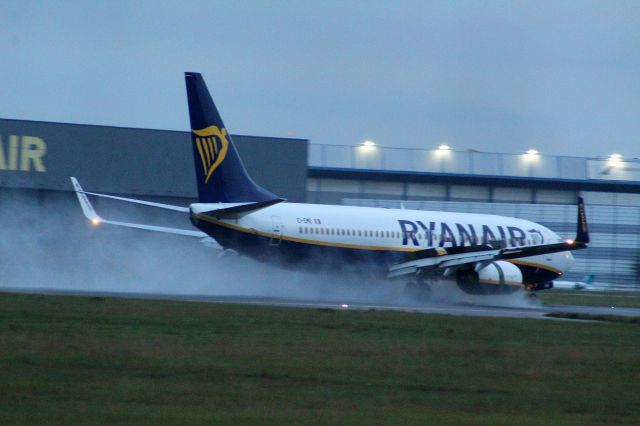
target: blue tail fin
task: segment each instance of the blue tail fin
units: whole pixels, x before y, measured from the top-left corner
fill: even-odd
[[[199,73],[186,72],[185,76],[191,127],[191,134],[195,165],[199,202],[205,203],[260,202],[280,199],[280,198],[256,184],[247,173],[231,138],[214,104],[210,94],[202,77]]]

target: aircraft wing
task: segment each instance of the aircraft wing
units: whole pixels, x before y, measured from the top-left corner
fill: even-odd
[[[93,206],[88,199],[87,194],[145,205],[183,212],[189,212],[188,208],[145,201],[112,196],[101,194],[85,192],[75,178],[71,176],[71,181],[79,201],[80,205],[85,216],[93,226],[99,226],[102,224],[106,224],[151,231],[167,233],[185,236],[200,238],[204,244],[210,246],[217,245],[213,239],[203,232],[199,231],[142,224],[107,220],[98,215]]]
[[[500,260],[508,260],[559,252],[577,250],[587,248],[589,237],[583,199],[579,197],[578,206],[578,214],[577,235],[575,239],[559,243],[545,244],[530,246],[510,248],[496,248],[489,245],[478,245],[474,246],[427,249],[410,254],[406,261],[392,266],[389,270],[388,278],[414,274],[419,270],[426,271],[442,271],[445,277],[452,275],[457,269],[473,267],[476,272],[482,269],[492,262]]]

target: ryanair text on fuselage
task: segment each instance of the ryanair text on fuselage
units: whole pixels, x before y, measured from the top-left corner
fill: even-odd
[[[513,246],[526,246],[527,232],[531,241],[537,244],[544,244],[544,238],[539,230],[533,229],[527,231],[515,226],[495,226],[496,233],[489,225],[483,225],[479,233],[472,223],[466,225],[458,223],[450,225],[444,222],[438,222],[430,221],[426,224],[420,220],[414,221],[402,219],[397,220],[401,229],[402,245],[408,245],[421,246],[417,233],[423,232],[426,246],[434,246],[439,239],[439,246],[443,247],[446,243],[453,246],[464,245],[489,244],[494,241],[510,241]]]

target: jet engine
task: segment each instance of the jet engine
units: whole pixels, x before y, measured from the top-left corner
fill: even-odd
[[[456,282],[459,288],[465,292],[471,294],[503,294],[512,293],[520,289],[523,283],[523,278],[520,269],[514,264],[504,261],[495,261],[485,266],[477,272],[475,269],[463,270],[459,270],[456,274]]]

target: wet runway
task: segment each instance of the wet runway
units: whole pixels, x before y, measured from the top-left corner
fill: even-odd
[[[240,304],[262,306],[273,306],[318,309],[357,310],[372,310],[410,312],[425,314],[435,314],[492,317],[527,318],[532,319],[550,319],[546,314],[557,312],[599,315],[607,314],[634,317],[640,317],[640,308],[604,307],[565,305],[544,305],[537,302],[527,302],[525,307],[512,307],[465,303],[417,303],[413,302],[401,303],[379,303],[363,302],[355,300],[318,300],[278,297],[263,297],[219,295],[172,294],[140,293],[46,289],[2,288],[0,291],[18,293],[96,297],[138,298],[143,299],[187,301],[226,304]]]
[[[439,304],[420,303],[385,304],[379,303],[364,303],[356,301],[314,301],[279,298],[254,298],[250,297],[218,296],[191,297],[187,296],[179,299],[194,301],[214,303],[231,303],[304,308],[352,310],[379,310],[409,312],[428,314],[436,314],[493,317],[527,318],[540,319],[550,319],[546,314],[556,312],[578,313],[595,315],[608,314],[635,317],[640,317],[640,308],[627,308],[557,305],[544,305],[533,302],[530,307],[510,307],[457,303]]]

